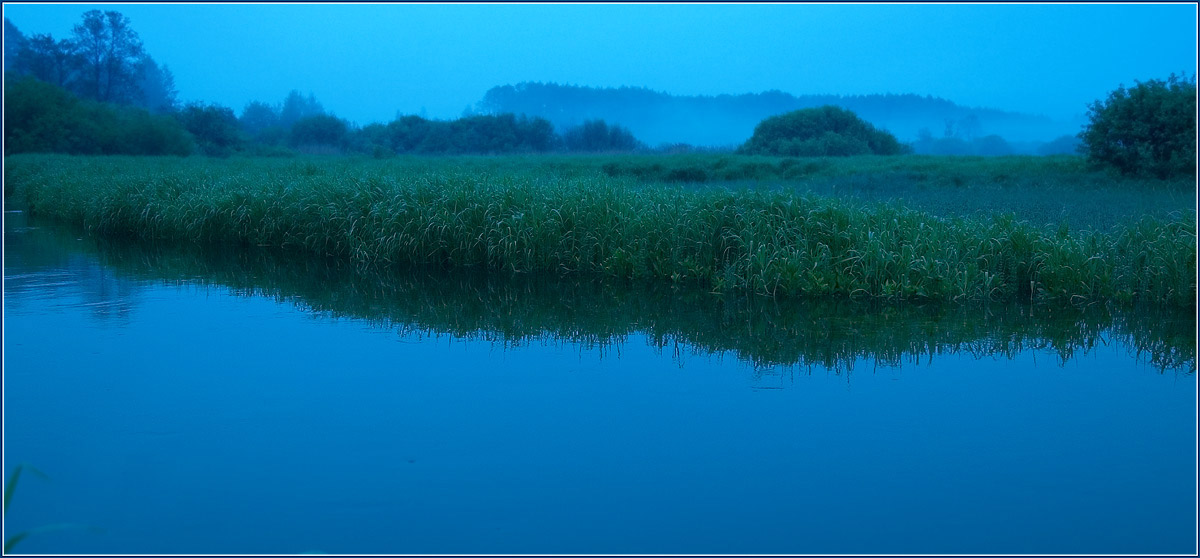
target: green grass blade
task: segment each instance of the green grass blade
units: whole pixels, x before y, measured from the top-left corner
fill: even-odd
[[[22,469],[22,464],[17,464],[10,475],[5,485],[3,499],[3,511],[6,515],[10,504],[15,487],[19,479]],[[6,541],[5,549],[7,552],[8,544]]]
[[[49,480],[49,476],[36,468],[22,462],[21,464],[16,465],[5,485],[3,499],[3,510],[6,515],[14,490],[23,471],[27,470],[31,473],[45,480]]]
[[[96,533],[102,532],[102,529],[91,525],[71,523],[55,524],[47,525],[23,531],[12,536],[5,540],[3,551],[6,555],[18,543],[31,535],[66,530],[85,530]]]
[[[18,533],[5,540],[3,547],[3,553],[8,554],[16,544],[25,538],[30,534],[30,531],[23,531],[25,532]]]

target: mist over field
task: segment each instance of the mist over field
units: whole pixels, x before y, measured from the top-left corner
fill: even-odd
[[[1077,135],[1089,105],[1121,84],[1195,72],[1195,7],[1187,5],[583,5],[57,5],[6,4],[6,70],[14,57],[15,36],[70,39],[84,12],[97,8],[122,12],[157,65],[170,72],[177,103],[204,102],[230,108],[240,119],[254,102],[280,107],[294,90],[352,127],[392,121],[404,114],[445,121],[468,115],[510,112],[548,119],[559,133],[592,118],[623,126],[645,145],[684,144],[729,148],[746,141],[762,118],[800,108],[836,103],[926,152],[963,148],[932,142],[950,138],[968,144],[995,135],[1007,143],[985,154],[1035,152],[1058,139],[1061,153],[1075,148],[1064,136]]]
[[[4,554],[47,555],[1196,555],[1197,153],[1196,4],[50,4],[4,3],[3,152]]]
[[[991,135],[1000,135],[1010,141],[1037,142],[1075,134],[1082,124],[1082,119],[1056,120],[1046,116],[959,105],[945,99],[911,94],[897,95],[793,95],[779,91],[734,95],[704,96],[677,96],[642,88],[626,87],[605,89],[544,83],[521,83],[514,85],[491,88],[477,106],[480,112],[529,114],[547,118],[559,129],[567,129],[596,118],[628,126],[635,136],[650,145],[682,143],[718,147],[739,145],[751,136],[757,124],[767,117],[799,109],[835,105],[851,110],[867,121],[909,142],[935,136],[969,141]]]

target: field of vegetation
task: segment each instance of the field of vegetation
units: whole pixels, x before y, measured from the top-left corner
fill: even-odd
[[[6,204],[69,223],[106,237],[173,243],[263,247],[284,254],[330,256],[364,270],[420,265],[522,274],[567,275],[688,285],[719,293],[751,293],[776,297],[828,297],[954,301],[999,300],[1142,303],[1194,306],[1196,283],[1196,225],[1194,180],[1131,179],[1087,170],[1077,157],[940,158],[911,156],[832,159],[690,154],[666,155],[345,158],[203,159],[24,155],[5,157]]]

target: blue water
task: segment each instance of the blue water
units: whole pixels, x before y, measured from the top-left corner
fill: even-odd
[[[460,335],[319,311],[290,299],[203,280],[137,278],[110,268],[94,252],[16,243],[33,230],[7,227],[4,304],[4,469],[26,462],[50,477],[22,476],[5,523],[5,534],[61,522],[90,526],[32,534],[13,550],[31,553],[1080,553],[1194,553],[1196,549],[1196,379],[1193,368],[1162,369],[1114,334],[1066,359],[1053,348],[1028,348],[1010,356],[952,351],[879,363],[868,354],[848,369],[829,369],[810,363],[757,367],[731,351],[708,352],[681,342],[660,349],[646,330],[591,344],[548,334],[511,343],[494,330]]]

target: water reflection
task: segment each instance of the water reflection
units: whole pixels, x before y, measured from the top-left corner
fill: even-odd
[[[138,302],[141,288],[136,282],[122,276],[100,263],[95,256],[84,251],[84,246],[95,246],[82,237],[72,236],[56,228],[29,224],[26,216],[19,212],[6,212],[4,242],[4,294],[18,310],[26,297],[49,299],[76,299],[72,304],[88,310],[89,314],[95,319],[116,324],[126,324]]]
[[[1117,309],[1099,303],[1084,308],[1013,304],[970,306],[931,304],[880,304],[840,300],[776,301],[755,297],[721,296],[655,284],[619,284],[573,279],[546,280],[531,276],[499,277],[478,273],[434,270],[361,271],[339,262],[281,254],[251,247],[224,250],[97,241],[11,212],[5,225],[5,294],[18,306],[22,297],[41,296],[63,288],[76,292],[99,319],[125,319],[147,282],[227,287],[245,296],[264,296],[336,317],[353,317],[407,334],[417,332],[445,334],[514,346],[534,341],[569,342],[588,347],[618,347],[632,334],[644,334],[663,351],[696,350],[709,353],[731,353],[765,371],[778,366],[817,365],[839,373],[850,371],[863,359],[883,366],[926,361],[948,353],[1009,358],[1025,350],[1050,348],[1063,363],[1102,344],[1120,343],[1160,370],[1195,371],[1195,310]]]

